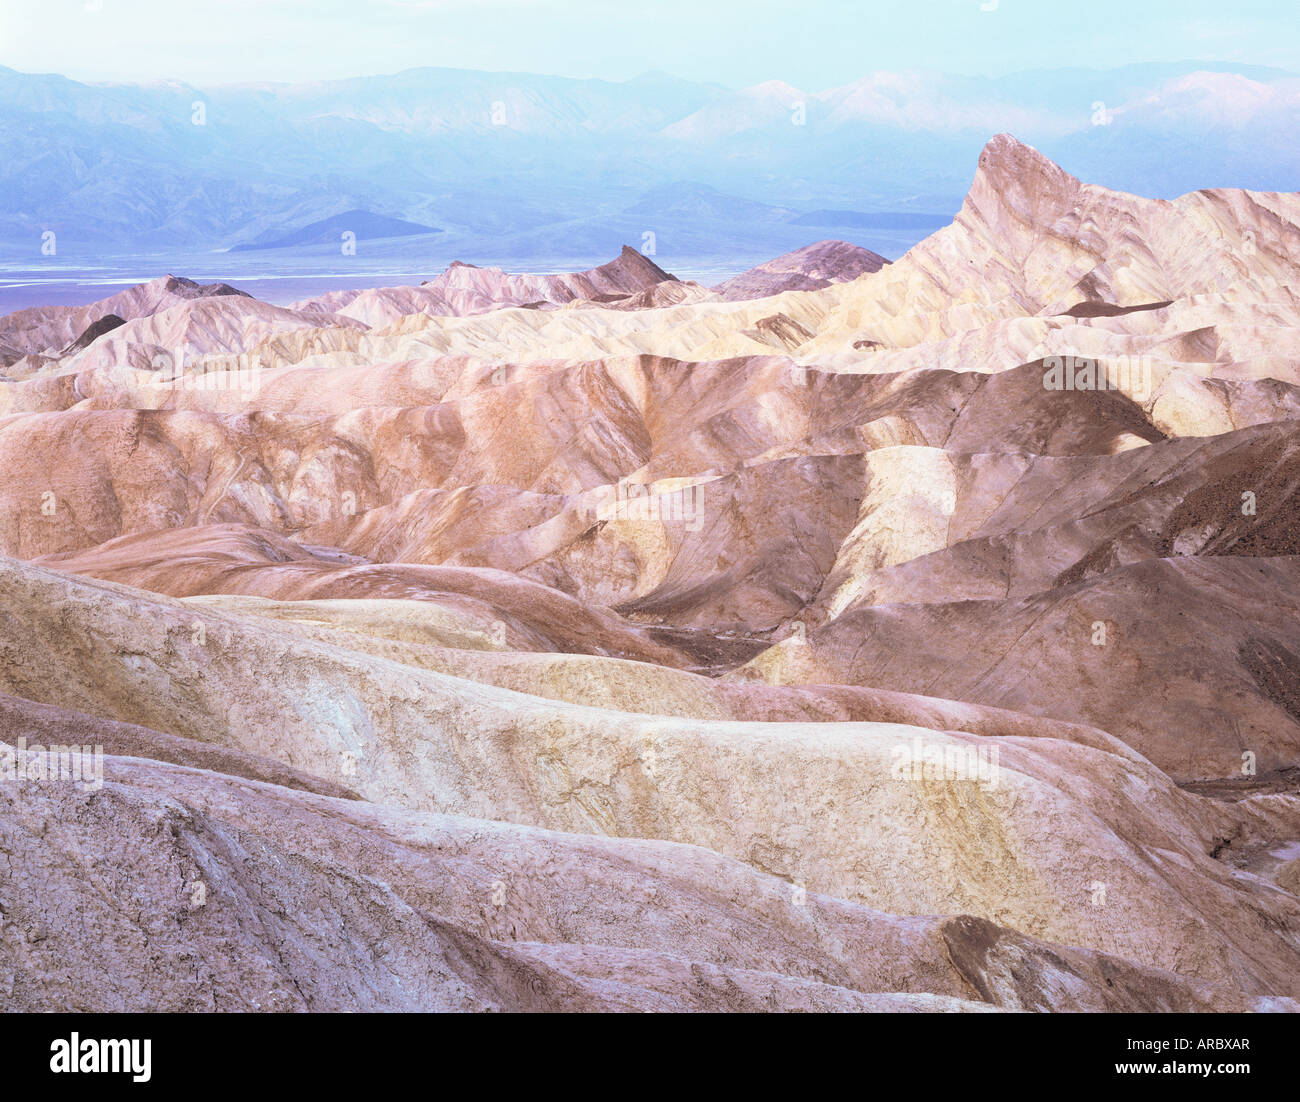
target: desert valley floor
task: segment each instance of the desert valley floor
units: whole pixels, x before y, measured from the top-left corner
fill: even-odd
[[[104,784],[0,780],[0,1007],[25,1010],[1300,1010],[1300,195],[1217,190],[1160,202],[1085,184],[1004,134],[988,143],[959,217],[891,264],[859,247],[823,241],[712,288],[677,280],[634,249],[587,273],[523,277],[461,263],[422,286],[347,291],[279,308],[226,287],[166,276],[90,306],[25,310],[0,320],[0,744],[103,746]]]

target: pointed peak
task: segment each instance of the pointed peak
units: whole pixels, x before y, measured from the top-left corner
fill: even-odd
[[[653,281],[675,280],[675,277],[663,270],[651,259],[639,250],[625,244],[622,248],[619,257],[592,271],[609,274],[618,271],[629,271],[635,273],[641,278],[647,277]]]
[[[966,201],[982,208],[990,204],[1011,208],[1037,222],[1049,216],[1049,212],[1072,204],[1082,183],[1044,154],[1007,133],[1000,133],[991,138],[980,154],[976,175]]]
[[[1035,148],[1021,141],[1008,132],[1002,132],[991,138],[986,144],[980,154],[979,163],[981,170],[1005,167],[1012,169],[1034,166],[1052,169],[1064,173],[1052,160]]]

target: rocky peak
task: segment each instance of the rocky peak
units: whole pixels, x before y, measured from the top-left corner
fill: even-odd
[[[1021,142],[1009,133],[999,133],[987,143],[979,156],[977,172],[966,201],[966,209],[974,208],[988,217],[992,209],[1003,208],[1020,220],[1042,225],[1050,223],[1073,204],[1082,183],[1036,149]]]

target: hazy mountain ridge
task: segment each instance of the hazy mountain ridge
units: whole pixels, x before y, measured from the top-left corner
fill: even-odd
[[[945,214],[958,206],[967,165],[991,130],[1012,129],[1094,180],[1165,197],[1216,183],[1286,191],[1300,183],[1300,156],[1293,144],[1261,139],[1300,130],[1300,83],[1277,71],[1188,65],[1135,67],[1107,72],[1064,70],[987,80],[918,73],[879,73],[827,92],[807,92],[774,82],[739,91],[659,76],[616,82],[433,69],[307,85],[238,85],[199,89],[179,83],[97,85],[0,69],[0,246],[12,255],[38,254],[43,230],[58,232],[65,257],[153,246],[225,247],[280,236],[351,209],[374,211],[473,238],[481,255],[586,255],[647,229],[699,251],[712,232],[722,249],[751,218],[742,205],[728,211],[727,196],[801,213],[824,208]],[[698,202],[655,207],[657,188],[720,190],[717,208]],[[779,235],[757,248],[772,253],[801,243]]]

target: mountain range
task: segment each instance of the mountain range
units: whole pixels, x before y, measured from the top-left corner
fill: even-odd
[[[968,165],[992,130],[1011,129],[1100,183],[1166,198],[1207,185],[1290,191],[1300,179],[1300,152],[1276,135],[1296,132],[1300,117],[1300,78],[1277,70],[1191,63],[1099,71],[1065,67],[984,80],[923,72],[876,72],[844,87],[812,92],[775,81],[740,90],[653,74],[622,82],[436,69],[317,83],[193,87],[183,83],[93,84],[0,68],[0,258],[40,260],[44,232],[56,233],[58,264],[162,250],[318,245],[337,256],[340,232],[385,218],[441,229],[438,239],[416,238],[399,255],[446,246],[467,257],[600,257],[652,233],[662,256],[773,255],[808,243],[797,229],[813,216],[836,235],[895,257],[959,209]]]

